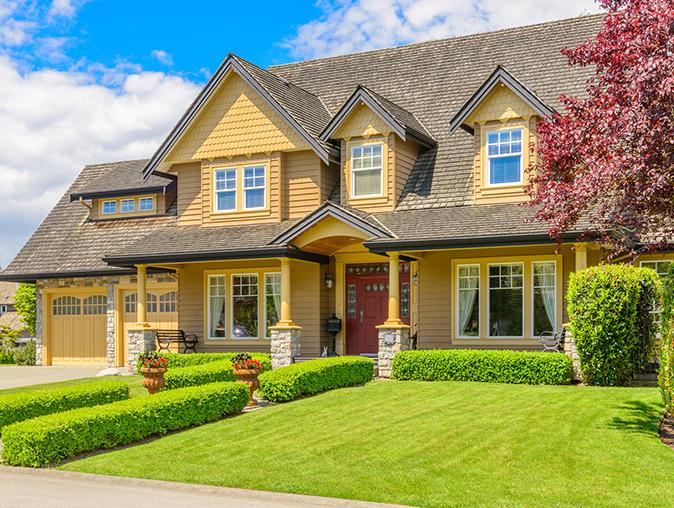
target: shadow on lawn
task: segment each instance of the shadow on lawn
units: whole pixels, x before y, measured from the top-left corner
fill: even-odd
[[[660,421],[662,417],[662,409],[657,403],[645,403],[642,401],[635,400],[631,401],[627,401],[619,406],[621,414],[613,418],[608,427],[627,432],[645,434],[652,436],[658,436]]]

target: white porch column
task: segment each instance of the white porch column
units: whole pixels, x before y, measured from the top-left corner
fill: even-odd
[[[587,262],[587,245],[583,243],[576,243],[575,246],[575,271],[577,272],[581,270],[586,269],[588,265]]]

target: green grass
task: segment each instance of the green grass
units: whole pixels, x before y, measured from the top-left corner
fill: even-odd
[[[94,377],[41,384],[31,385],[0,390],[0,396],[12,394],[47,389],[54,389],[84,384],[104,380],[118,380],[126,382],[129,386],[129,393],[130,397],[145,396],[149,394],[141,384],[142,376],[112,376],[110,377]]]
[[[533,386],[448,382],[374,382],[363,387],[342,389],[283,405],[279,405],[158,439],[151,442],[66,463],[62,469],[95,473],[428,506],[671,506],[674,477],[674,452],[659,441],[657,434],[662,405],[656,388],[604,388],[561,386]]]

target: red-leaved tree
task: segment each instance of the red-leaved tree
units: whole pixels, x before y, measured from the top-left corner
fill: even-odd
[[[564,111],[544,120],[539,127],[539,160],[529,168],[530,183],[527,190],[536,209],[535,217],[548,223],[550,236],[560,242],[569,231],[579,231],[600,236],[618,251],[635,253],[639,250],[653,248],[674,237],[674,0],[600,0],[600,4],[607,12],[602,29],[593,40],[589,40],[574,49],[563,50],[571,65],[594,67],[595,73],[586,86],[586,96],[582,98],[562,96]]]

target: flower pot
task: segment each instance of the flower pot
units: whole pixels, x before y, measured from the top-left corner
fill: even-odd
[[[142,384],[148,391],[150,394],[154,394],[158,392],[165,386],[165,382],[164,375],[168,368],[144,368],[146,367],[140,369],[140,371],[144,377]]]
[[[253,396],[254,392],[258,389],[260,384],[258,378],[260,371],[256,369],[237,369],[233,368],[233,375],[235,376],[236,382],[240,383],[247,384],[249,389],[249,400],[247,406],[250,407],[258,405]]]

